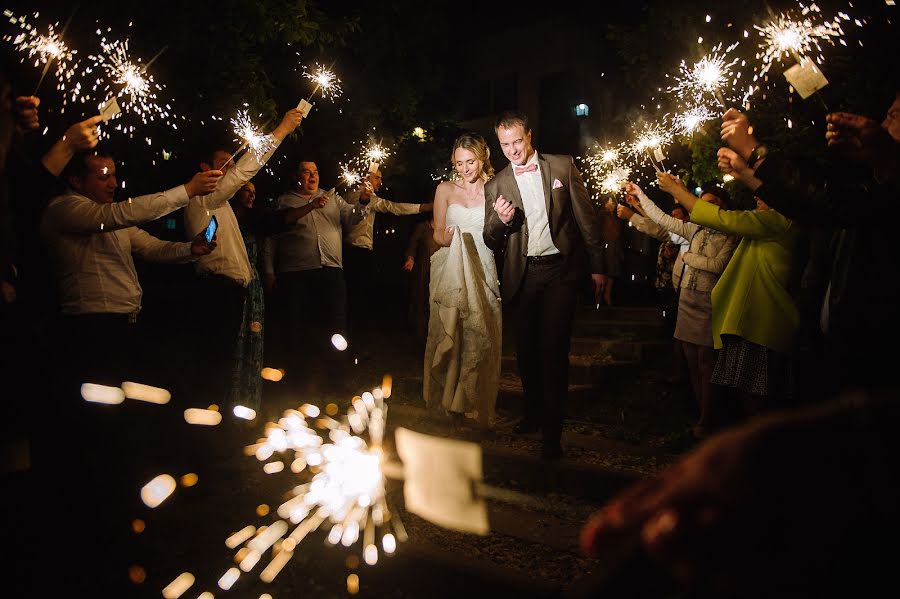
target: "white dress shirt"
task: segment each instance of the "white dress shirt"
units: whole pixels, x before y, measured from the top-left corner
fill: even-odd
[[[245,183],[254,177],[272,155],[281,142],[276,139],[274,147],[261,159],[257,159],[254,153],[250,151],[246,152],[224,176],[219,180],[215,190],[209,195],[192,197],[184,213],[184,219],[187,236],[191,239],[206,228],[212,215],[216,216],[218,223],[216,236],[217,246],[215,251],[198,259],[196,263],[197,274],[215,274],[225,276],[243,287],[247,287],[252,279],[252,270],[238,222],[229,201]]]
[[[130,314],[140,310],[142,293],[131,253],[153,262],[186,262],[192,259],[191,244],[159,240],[134,225],[154,220],[186,205],[189,197],[182,185],[167,191],[114,203],[100,204],[72,190],[51,200],[43,216],[42,230],[56,267],[59,286],[61,312],[71,315],[101,313]]]
[[[342,268],[342,227],[354,225],[360,222],[368,213],[368,207],[348,204],[340,195],[334,194],[324,208],[313,210],[301,218],[285,232],[270,236],[265,241],[263,253],[263,267],[266,274],[302,271],[325,267],[333,267]],[[276,200],[276,209],[296,208],[304,206],[326,193],[321,188],[312,195],[303,195],[296,190],[285,193]]]
[[[393,202],[372,194],[368,205],[368,212],[363,220],[351,227],[348,234],[350,242],[353,246],[373,250],[374,237],[373,232],[376,212],[389,213],[400,216],[418,214],[420,210],[420,204],[402,203]],[[347,203],[358,206],[360,193],[357,189],[348,194]]]
[[[523,167],[532,164],[537,166],[536,170],[520,175],[513,174],[523,202],[528,231],[527,256],[543,256],[560,253],[553,242],[549,226],[549,220],[545,201],[543,181],[537,152],[534,152],[530,160]],[[515,169],[515,165],[510,165]]]

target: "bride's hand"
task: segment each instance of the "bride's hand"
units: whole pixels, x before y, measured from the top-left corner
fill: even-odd
[[[455,226],[448,226],[446,229],[445,240],[447,246],[451,245],[454,235],[456,228]]]

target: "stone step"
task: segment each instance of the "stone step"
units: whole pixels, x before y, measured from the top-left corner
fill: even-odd
[[[593,322],[651,323],[662,325],[663,319],[662,309],[658,307],[600,306],[599,307],[582,305],[577,307],[575,317],[576,322],[588,321]]]

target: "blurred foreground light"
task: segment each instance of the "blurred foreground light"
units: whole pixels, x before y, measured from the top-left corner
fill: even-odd
[[[162,405],[168,403],[171,399],[171,393],[165,389],[133,382],[125,381],[121,386],[126,398]]]
[[[271,462],[264,465],[263,469],[267,474],[271,474],[283,471],[284,470],[284,466],[283,462],[277,461],[279,462]]]
[[[348,593],[356,595],[359,591],[359,577],[355,574],[350,574],[347,578],[347,589]]]
[[[218,580],[218,586],[222,589],[228,591],[238,579],[241,573],[238,568],[231,568]]]
[[[133,565],[129,567],[129,579],[135,584],[142,584],[146,579],[146,570],[142,566],[138,565]]]
[[[274,382],[278,382],[283,378],[284,374],[282,370],[266,367],[261,370],[260,374],[263,379]]]
[[[392,390],[392,376],[388,374],[383,377],[382,387],[382,391],[384,399],[390,398]]]
[[[177,486],[174,478],[167,474],[161,474],[145,485],[141,490],[141,499],[149,508],[154,508],[161,504],[164,500],[170,496]]]
[[[214,426],[220,424],[222,417],[220,413],[216,411],[193,408],[189,408],[184,411],[184,417],[186,422],[193,425]]]
[[[260,574],[260,580],[266,583],[271,583],[282,569],[293,556],[293,552],[289,551],[282,551],[274,557]]]
[[[146,526],[145,522],[140,519],[136,519],[132,521],[132,529],[135,534],[141,534],[145,530]]]
[[[392,554],[396,549],[396,540],[392,534],[389,533],[384,535],[382,542],[385,553]]]
[[[121,388],[89,383],[84,383],[81,387],[81,394],[84,399],[89,402],[114,405],[115,404],[120,404],[125,400],[125,395]]]
[[[331,341],[335,348],[340,351],[344,351],[347,349],[348,345],[347,341],[341,334],[335,334],[331,337]]]
[[[369,565],[375,565],[378,560],[378,552],[377,547],[373,544],[366,546],[364,553],[365,562]]]
[[[165,599],[177,599],[193,585],[195,581],[195,576],[188,572],[184,572],[175,579],[167,586],[162,590],[162,594]]]
[[[197,484],[198,480],[197,474],[193,473],[187,473],[181,477],[180,481],[183,487],[191,487]]]
[[[255,419],[257,414],[253,409],[241,405],[237,405],[233,408],[233,412],[236,417],[247,420],[251,420]]]
[[[256,532],[256,527],[249,525],[228,537],[225,542],[226,546],[231,549],[233,549],[237,547],[253,536]]]

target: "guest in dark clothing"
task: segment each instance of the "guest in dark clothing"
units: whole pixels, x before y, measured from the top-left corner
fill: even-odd
[[[403,266],[403,270],[411,273],[411,278],[409,292],[409,300],[408,321],[418,340],[424,344],[426,340],[429,317],[429,290],[431,257],[440,247],[434,239],[433,230],[433,218],[418,223],[414,229],[405,253],[406,258]]]
[[[900,197],[900,99],[898,95],[888,110],[883,123],[859,115],[836,113],[828,115],[827,145],[831,151],[828,168],[822,170],[800,169],[787,157],[774,151],[770,152],[750,133],[747,117],[732,108],[724,115],[722,138],[732,147],[719,150],[719,168],[744,180],[768,203],[795,220],[824,226],[832,230],[830,274],[819,309],[819,319],[826,367],[817,369],[817,373],[826,372],[827,377],[811,376],[807,382],[814,394],[832,387],[877,387],[892,383],[896,365],[892,352],[876,352],[873,343],[900,338],[900,320],[896,316],[896,302],[900,294],[900,279],[894,275],[893,238],[884,231],[884,225],[869,212],[858,207],[868,205],[892,206]],[[825,387],[814,387],[817,380]]]

